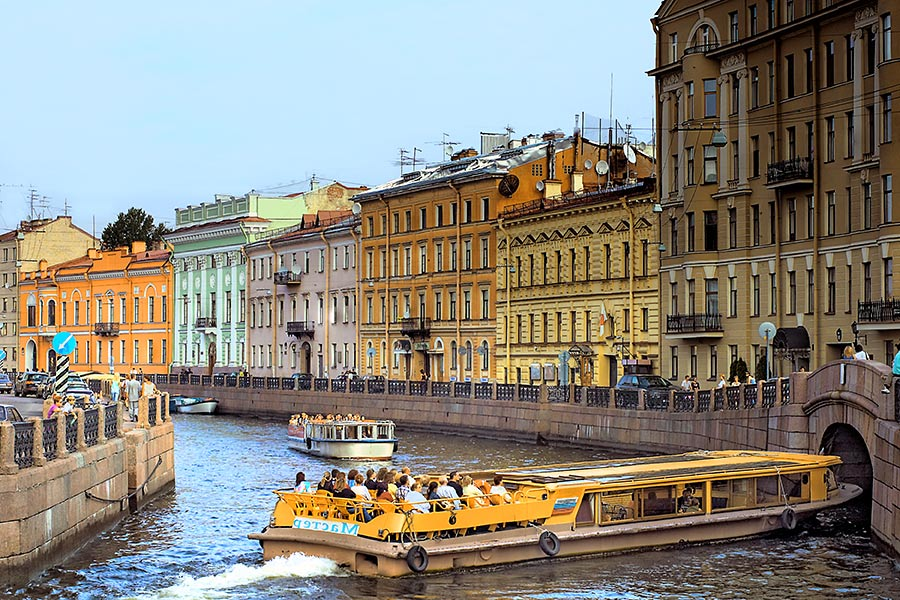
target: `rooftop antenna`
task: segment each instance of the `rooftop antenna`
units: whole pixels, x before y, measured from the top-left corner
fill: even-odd
[[[399,160],[394,162],[394,164],[400,166],[400,175],[404,174],[403,166],[411,166],[413,171],[415,171],[418,163],[423,162],[417,158],[417,153],[422,152],[423,151],[415,146],[411,152],[403,148],[399,148]]]
[[[438,142],[430,142],[433,144],[442,146],[442,157],[444,161],[450,160],[454,150],[453,146],[459,144],[459,142],[453,141],[448,141],[450,134],[446,133],[442,133],[442,141]]]
[[[66,197],[64,200],[64,208],[63,206],[64,213],[63,211],[64,216],[68,216],[69,212],[70,205],[69,205]]]

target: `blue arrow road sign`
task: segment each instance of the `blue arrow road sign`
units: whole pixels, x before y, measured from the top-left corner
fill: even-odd
[[[75,349],[77,342],[75,338],[71,333],[65,332],[60,332],[53,337],[52,344],[52,348],[57,354],[66,355],[71,354]]]
[[[0,349],[0,361],[5,360],[7,356],[7,354],[5,350]]]

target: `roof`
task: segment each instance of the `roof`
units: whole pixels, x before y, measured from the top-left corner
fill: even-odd
[[[181,234],[186,232],[218,227],[225,225],[250,222],[265,223],[272,222],[268,219],[255,216],[247,216],[243,217],[240,217],[215,221],[205,222],[175,229],[170,233],[175,234]]]
[[[545,158],[551,144],[555,153],[571,148],[575,138],[568,137],[545,141],[510,149],[503,149],[485,154],[453,161],[444,162],[431,167],[405,174],[399,178],[374,187],[353,197],[357,201],[373,200],[383,195],[397,195],[459,181],[475,180],[493,177],[501,177],[516,167]]]

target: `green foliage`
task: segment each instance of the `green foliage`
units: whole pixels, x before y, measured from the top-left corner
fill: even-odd
[[[115,222],[109,224],[104,228],[101,238],[101,247],[106,250],[121,247],[130,247],[133,241],[145,241],[148,248],[163,240],[163,236],[171,231],[163,223],[155,224],[153,216],[146,213],[143,209],[132,207],[125,213],[120,212]]]
[[[766,379],[766,372],[767,356],[765,351],[763,351],[760,356],[756,366],[755,373],[756,378],[758,381],[762,381]]]
[[[745,361],[741,358],[737,358],[730,366],[728,381],[731,382],[736,374],[738,377],[738,381],[743,383],[746,380],[748,372],[748,367]]]

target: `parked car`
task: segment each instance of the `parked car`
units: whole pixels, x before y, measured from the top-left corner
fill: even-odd
[[[22,422],[24,420],[16,407],[11,405],[0,404],[0,422],[4,421],[15,422]]]
[[[96,400],[95,395],[84,380],[79,375],[70,373],[69,375],[66,396],[74,398],[76,404],[93,404]],[[48,384],[43,392],[43,397],[46,398],[52,394]]]
[[[5,373],[0,373],[0,392],[5,393],[11,393],[13,390],[13,383],[9,376]]]
[[[34,371],[25,371],[18,375],[14,383],[14,394],[17,396],[24,396],[33,395],[40,398],[44,392],[44,388],[48,381],[48,377],[47,373]]]
[[[616,389],[635,389],[658,390],[681,389],[668,380],[658,375],[644,374],[626,374],[621,377],[616,385]]]

